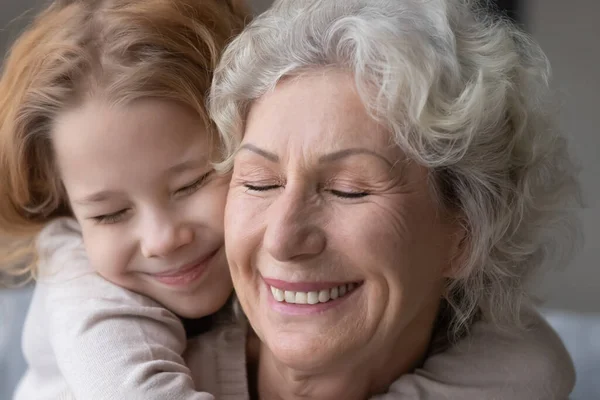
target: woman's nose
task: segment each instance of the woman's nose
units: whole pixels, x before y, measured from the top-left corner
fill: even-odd
[[[267,216],[265,236],[263,243],[266,249],[276,260],[287,261],[298,258],[320,254],[326,246],[326,236],[320,225],[318,211],[307,200],[297,193],[288,193],[284,191],[276,201],[271,205]]]
[[[141,235],[141,250],[144,257],[148,258],[159,257],[157,258],[165,257],[182,247],[191,243],[194,239],[194,231],[189,225],[175,220],[168,215],[154,215],[148,223],[143,225]]]

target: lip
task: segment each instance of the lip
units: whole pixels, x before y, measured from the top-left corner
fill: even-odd
[[[174,270],[162,273],[154,274],[148,274],[156,280],[166,285],[171,286],[179,287],[188,285],[197,280],[205,273],[209,266],[212,259],[219,251],[221,247],[220,247],[206,256],[199,257],[199,258]]]
[[[329,289],[346,284],[351,283],[357,283],[360,281],[330,281],[308,282],[289,282],[281,280],[269,278],[262,277],[263,281],[268,285],[282,290],[306,292],[315,291],[325,290]]]

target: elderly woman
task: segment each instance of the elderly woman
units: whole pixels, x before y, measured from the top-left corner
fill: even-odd
[[[250,347],[251,377],[261,398],[363,399],[392,389],[391,383],[433,361],[437,354],[453,351],[456,342],[466,343],[476,326],[501,327],[514,339],[532,315],[521,309],[526,301],[524,285],[534,269],[545,266],[573,244],[569,206],[577,203],[578,189],[563,139],[558,136],[544,106],[549,66],[541,50],[525,35],[505,21],[496,20],[461,0],[282,0],[258,19],[227,49],[214,83],[211,109],[230,156],[221,166],[233,172],[226,213],[226,245],[234,284],[241,305],[261,345]],[[540,335],[538,344],[533,336],[512,367],[493,379],[467,365],[446,372],[479,382],[479,390],[457,396],[443,390],[444,382],[433,382],[428,398],[485,398],[538,399],[566,398],[571,381],[569,361],[552,337]],[[481,355],[481,364],[494,371],[494,358],[486,359],[485,342],[463,345],[461,350]],[[493,386],[509,388],[503,392],[485,391]]]

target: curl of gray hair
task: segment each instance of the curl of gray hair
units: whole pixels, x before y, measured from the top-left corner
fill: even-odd
[[[467,232],[464,259],[456,276],[448,281],[444,296],[454,312],[448,334],[457,334],[467,327],[476,314],[501,326],[520,326],[519,314],[522,303],[530,300],[525,288],[527,281],[539,267],[567,263],[578,243],[579,231],[575,214],[581,202],[575,167],[569,158],[566,140],[558,133],[548,84],[550,69],[545,55],[532,39],[504,18],[491,15],[481,2],[461,0],[279,0],[271,9],[254,20],[227,49],[216,72],[208,107],[222,137],[225,160],[216,167],[225,170],[231,168],[234,155],[243,135],[245,119],[253,101],[273,89],[280,80],[316,70],[341,69],[353,74],[360,97],[371,116],[389,128],[395,142],[411,159],[430,169],[432,187],[442,206],[457,212]]]

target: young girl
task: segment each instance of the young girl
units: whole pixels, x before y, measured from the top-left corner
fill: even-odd
[[[74,0],[54,2],[15,43],[0,81],[0,227],[14,239],[26,243],[36,235],[37,264],[34,271],[38,282],[25,327],[23,348],[30,367],[15,395],[15,399],[248,399],[245,360],[246,332],[244,324],[232,322],[227,304],[232,291],[223,248],[223,209],[228,179],[213,172],[211,162],[218,158],[216,136],[204,106],[216,62],[226,42],[242,28],[245,12],[228,0]],[[428,399],[446,391],[459,399],[464,394],[480,393],[482,377],[504,391],[506,374],[523,349],[529,349],[532,339],[555,340],[548,328],[541,323],[532,334],[506,342],[507,336],[487,326],[475,326],[470,339],[487,344],[486,353],[495,362],[473,367],[472,381],[452,372],[482,357],[454,348],[436,357],[431,365],[396,382],[386,399]],[[4,253],[0,264],[6,273],[23,267]],[[31,258],[20,252],[13,259]]]
[[[29,368],[16,393],[16,399],[180,399],[245,398],[244,327],[197,318],[212,315],[224,306],[233,291],[223,249],[223,210],[228,180],[213,173],[211,161],[216,157],[213,126],[208,119],[204,104],[218,58],[227,41],[242,29],[245,12],[230,2],[213,0],[83,0],[53,2],[13,46],[0,82],[0,226],[12,237],[26,239],[44,227],[37,239],[38,266],[34,272],[39,280],[25,326],[23,347]],[[213,328],[198,341],[187,345],[185,336]],[[3,269],[23,265],[2,262]]]

